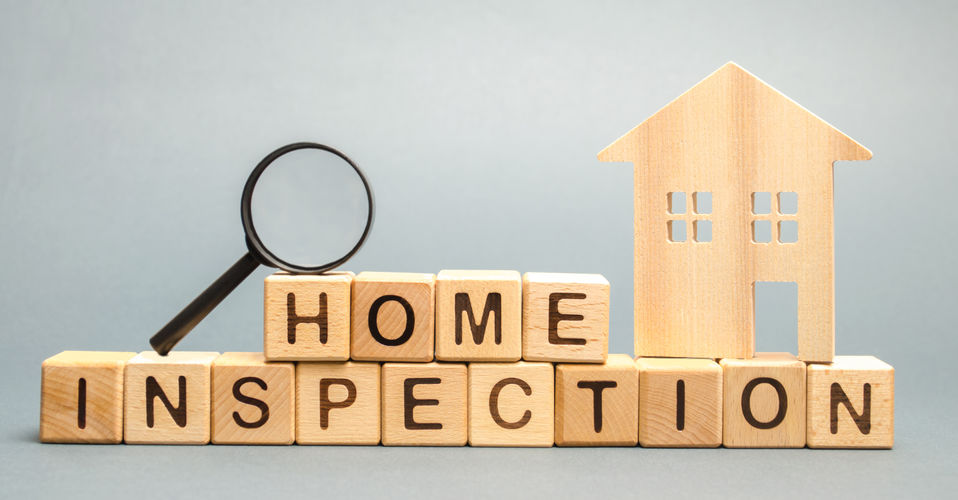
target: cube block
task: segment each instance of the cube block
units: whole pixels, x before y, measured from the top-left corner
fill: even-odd
[[[521,332],[522,310],[522,282],[520,274],[515,271],[470,271],[442,270],[436,280],[436,358],[445,361],[518,361],[522,353]]]
[[[309,445],[378,445],[381,438],[381,368],[379,363],[349,362],[334,363],[298,363],[296,369],[296,395],[297,413],[296,440],[298,444]]]
[[[294,387],[295,371],[293,363],[285,362],[266,363],[263,353],[239,352],[227,352],[214,360],[211,369],[212,378],[211,441],[215,444],[292,444],[295,436],[295,394]]]
[[[523,336],[523,359],[533,361],[578,362],[601,363],[606,360],[608,352],[610,283],[599,274],[529,273],[523,275],[523,317],[522,322]]]
[[[383,363],[382,370],[382,443],[386,445],[465,446],[467,440],[467,367],[464,363]]]
[[[435,312],[435,274],[363,272],[356,276],[352,284],[351,337],[351,356],[353,360],[429,362],[434,358],[435,332],[434,328]]]
[[[604,364],[557,364],[556,370],[555,441],[557,446],[635,446],[638,438],[639,388],[638,369],[629,355],[612,353]]]
[[[723,443],[723,371],[721,365],[710,359],[664,358],[639,358],[636,362],[639,372],[639,443],[644,447],[718,447]]]
[[[724,377],[723,396],[724,400],[723,443],[725,447],[750,448],[762,447],[769,448],[793,448],[805,446],[806,432],[806,410],[805,406],[806,384],[806,365],[790,353],[756,353],[752,359],[724,359],[720,361]]]
[[[807,368],[807,443],[810,448],[892,448],[894,441],[894,367],[872,356],[836,356],[831,364],[809,364]]]
[[[318,275],[294,275],[279,271],[264,279],[264,356],[269,361],[288,360],[307,360],[342,361],[350,359],[350,305],[352,274],[347,272]]]
[[[528,362],[508,363],[470,363],[468,370],[469,398],[468,432],[470,446],[501,446],[552,447],[554,440],[554,369],[552,363]]]

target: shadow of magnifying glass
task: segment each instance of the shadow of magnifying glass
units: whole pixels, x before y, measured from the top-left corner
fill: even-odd
[[[301,142],[284,146],[267,155],[254,169],[246,182],[241,199],[241,216],[248,251],[214,282],[153,336],[149,341],[156,352],[164,356],[260,265],[278,268],[291,273],[318,274],[334,269],[350,259],[363,245],[370,231],[374,216],[373,194],[365,175],[355,163],[336,149],[317,143]],[[264,240],[271,242],[268,249]]]

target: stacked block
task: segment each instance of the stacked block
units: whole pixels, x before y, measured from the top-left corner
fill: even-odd
[[[278,273],[265,278],[263,353],[174,352],[165,357],[153,353],[63,352],[43,362],[40,434],[42,442],[99,443],[445,446],[577,446],[890,448],[893,444],[894,369],[869,356],[837,356],[832,363],[808,364],[787,353],[758,353],[749,359],[661,358],[608,354],[609,282],[599,275],[444,270],[434,274],[365,272],[313,276]]]

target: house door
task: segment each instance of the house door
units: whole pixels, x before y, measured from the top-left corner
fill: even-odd
[[[782,352],[797,353],[798,339],[797,335],[798,329],[798,297],[797,284],[793,282],[765,282],[759,281],[754,283],[755,339],[756,352]]]

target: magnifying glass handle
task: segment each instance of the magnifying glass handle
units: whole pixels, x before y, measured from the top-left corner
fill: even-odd
[[[223,274],[170,321],[150,339],[150,343],[156,352],[164,356],[223,300],[229,294],[259,266],[259,262],[248,252]]]

